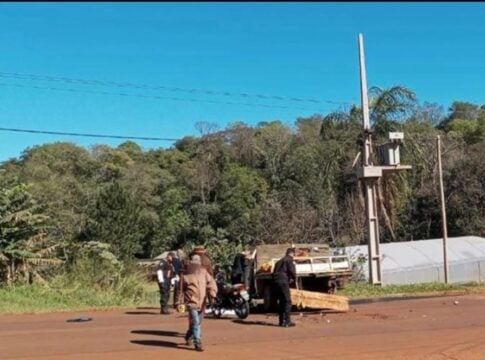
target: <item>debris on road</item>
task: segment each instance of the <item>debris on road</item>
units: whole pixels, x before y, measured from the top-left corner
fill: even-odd
[[[85,322],[90,321],[93,319],[87,316],[80,316],[80,317],[68,319],[67,322]]]

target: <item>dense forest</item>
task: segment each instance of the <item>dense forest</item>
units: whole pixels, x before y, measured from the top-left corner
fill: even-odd
[[[67,263],[87,244],[109,244],[112,254],[121,261],[153,257],[165,250],[203,244],[217,257],[229,256],[246,244],[289,242],[319,242],[338,246],[363,243],[365,235],[365,214],[362,186],[355,174],[354,158],[362,148],[361,110],[357,106],[345,110],[298,119],[291,127],[279,121],[262,122],[254,126],[236,122],[222,130],[209,123],[196,124],[201,136],[182,138],[171,147],[145,151],[129,140],[115,148],[100,144],[87,149],[68,142],[46,144],[26,149],[20,157],[3,163],[0,172],[0,266],[6,280],[15,280],[36,267]],[[482,157],[485,153],[485,106],[456,100],[447,111],[438,104],[418,102],[414,91],[397,86],[388,89],[372,88],[370,104],[371,121],[374,127],[374,146],[385,143],[389,131],[402,131],[406,134],[401,149],[401,163],[412,165],[412,169],[381,178],[378,193],[382,242],[436,238],[442,236],[437,175],[436,135],[442,135],[444,179],[449,236],[470,235],[485,236],[485,167]]]

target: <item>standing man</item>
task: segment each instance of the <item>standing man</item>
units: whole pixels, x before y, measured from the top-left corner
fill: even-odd
[[[247,246],[242,252],[237,254],[234,259],[232,267],[231,276],[231,284],[245,284],[247,288],[249,284],[249,274],[251,258],[251,251]]]
[[[288,248],[285,256],[278,261],[275,265],[273,273],[274,288],[278,301],[279,322],[279,326],[286,327],[292,327],[296,325],[291,320],[291,305],[292,307],[289,284],[296,281],[296,268],[294,263],[295,249],[293,248]]]
[[[194,345],[197,351],[203,351],[201,336],[201,323],[203,316],[203,309],[207,296],[215,298],[217,294],[217,286],[213,278],[202,265],[201,257],[195,253],[192,257],[187,267],[183,277],[183,286],[184,298],[189,314],[189,328],[186,334],[185,339],[188,346]]]
[[[169,253],[165,259],[160,260],[159,267],[157,273],[157,277],[160,294],[160,314],[170,314],[170,311],[168,310],[168,306],[170,290],[172,279],[174,276],[174,269],[172,261],[172,253]]]
[[[174,276],[172,280],[172,283],[174,287],[174,291],[173,302],[174,309],[177,309],[179,304],[181,303],[180,299],[181,295],[181,282],[180,284],[181,278],[182,269],[183,265],[182,262],[178,256],[179,255],[175,252],[171,252],[172,257],[172,261],[174,272]]]

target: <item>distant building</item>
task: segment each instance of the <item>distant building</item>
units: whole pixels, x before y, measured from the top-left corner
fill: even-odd
[[[382,285],[393,284],[412,284],[444,281],[443,258],[443,243],[442,239],[425,240],[379,244],[382,258]],[[485,238],[474,236],[452,237],[448,239],[448,253],[449,283],[485,282]],[[367,259],[368,251],[367,245],[346,247],[346,251],[354,262],[359,257]],[[361,274],[363,278],[368,279],[368,264],[366,260],[361,265],[357,266],[356,272]]]

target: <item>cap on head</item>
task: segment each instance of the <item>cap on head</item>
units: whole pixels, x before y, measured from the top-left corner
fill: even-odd
[[[205,252],[205,248],[202,246],[197,246],[195,247],[194,247],[193,251],[195,252],[193,253],[200,254],[204,254]]]

